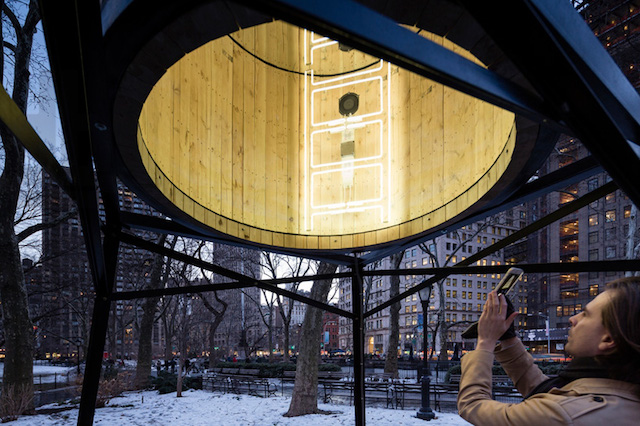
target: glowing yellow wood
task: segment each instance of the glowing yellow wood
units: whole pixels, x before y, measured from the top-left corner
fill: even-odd
[[[239,238],[267,245],[314,249],[350,248],[381,244],[428,230],[458,215],[478,201],[495,184],[509,164],[515,143],[514,115],[392,65],[381,83],[348,84],[337,91],[320,91],[312,114],[302,95],[312,86],[312,79],[265,65],[234,44],[229,37],[219,38],[195,50],[173,65],[152,89],[139,118],[138,145],[145,168],[162,193],[180,209],[211,228]],[[380,174],[365,168],[354,171],[354,189],[345,188],[341,172],[316,177],[318,203],[339,203],[347,197],[375,197],[380,191],[380,178],[390,181],[384,197],[389,197],[391,207],[386,222],[370,211],[336,214],[314,221],[308,216],[310,191],[304,184],[312,174],[310,163],[340,163],[341,133],[324,133],[311,154],[307,149],[311,120],[322,121],[336,116],[338,98],[343,92],[360,90],[361,112],[373,111],[379,107],[379,91],[390,88],[391,113],[380,124],[388,129],[381,137],[374,124],[355,132],[355,151],[359,157],[376,156],[384,146],[391,165]],[[285,69],[305,71],[313,65],[305,62],[305,32],[280,21],[242,30],[231,35],[251,52]],[[360,67],[377,60],[358,51],[342,52],[334,44],[317,51],[314,72],[332,74]],[[433,34],[421,34],[478,63],[468,52]],[[322,82],[323,78],[314,77],[313,82]]]

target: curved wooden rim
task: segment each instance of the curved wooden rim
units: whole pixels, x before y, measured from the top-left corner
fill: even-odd
[[[398,225],[376,231],[336,236],[298,235],[260,229],[219,215],[194,202],[173,203],[158,188],[147,172],[162,173],[159,169],[154,170],[152,161],[144,156],[136,141],[138,117],[145,99],[165,70],[188,52],[211,40],[238,30],[238,24],[244,28],[269,21],[273,18],[236,5],[219,2],[199,4],[195,8],[185,5],[180,16],[167,16],[164,26],[159,24],[130,42],[128,50],[118,57],[122,76],[114,92],[113,126],[117,146],[121,156],[122,177],[142,198],[167,215],[201,232],[213,235],[225,235],[241,243],[263,247],[276,246],[306,251],[321,250],[354,251],[381,247],[400,242],[444,228],[460,219],[493,205],[504,199],[526,181],[543,157],[538,151],[546,152],[549,148],[539,138],[539,126],[520,117],[516,119],[517,135],[510,149],[517,154],[509,163],[501,177],[491,176],[491,170],[485,175],[493,181],[488,192],[456,216],[446,220],[434,220],[443,213],[451,202],[436,210]],[[487,37],[472,26],[468,32],[447,30],[442,21],[432,22],[433,27],[423,29],[437,33],[447,31],[454,35],[449,40],[471,51],[480,60],[490,65],[497,64],[508,69],[508,64],[487,41]],[[135,22],[134,16],[138,11],[134,9],[123,14],[126,18],[122,24],[116,20],[107,37],[112,46],[122,36],[128,22]],[[218,227],[212,228],[203,223],[227,220],[226,232]],[[449,13],[443,15],[453,21],[460,21],[455,8]],[[432,221],[437,223],[436,227],[428,225]],[[127,51],[132,60],[126,60]],[[173,185],[172,191],[180,191]],[[505,156],[501,155],[498,161],[502,161]],[[458,198],[467,196],[467,191]],[[207,215],[214,215],[207,220]]]

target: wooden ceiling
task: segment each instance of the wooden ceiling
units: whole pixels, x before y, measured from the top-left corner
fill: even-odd
[[[516,127],[514,114],[383,61],[281,21],[272,21],[217,38],[192,51],[173,64],[154,86],[145,101],[139,117],[137,137],[139,158],[152,181],[171,204],[206,227],[253,243],[299,249],[351,249],[388,243],[430,230],[458,216],[481,200],[503,176],[511,161],[516,145]],[[338,103],[346,93],[358,94],[359,109],[348,117],[340,115]],[[421,30],[420,34],[479,64],[480,60],[442,37]],[[352,140],[353,156],[345,156],[344,148]]]

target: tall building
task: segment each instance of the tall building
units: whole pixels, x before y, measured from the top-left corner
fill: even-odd
[[[548,226],[528,238],[528,247],[525,259],[530,263],[593,261],[625,259],[631,209],[631,201],[620,191],[615,191],[607,196]],[[523,325],[527,328],[542,328],[548,316],[551,329],[568,329],[570,317],[583,309],[585,305],[602,291],[605,283],[622,276],[623,272],[587,272],[575,273],[538,274],[530,277],[529,311],[540,315]],[[612,180],[605,172],[528,203],[529,214],[532,220],[545,215]],[[571,138],[563,138],[540,171],[540,176],[551,172],[587,156],[588,152],[579,141]],[[560,341],[556,349],[563,349]]]
[[[77,355],[86,345],[93,295],[92,283],[83,239],[78,220],[75,216],[67,219],[59,225],[44,230],[42,236],[43,261],[38,274],[28,279],[27,286],[30,297],[30,309],[36,331],[36,354],[40,357],[69,357]],[[62,216],[68,215],[75,207],[69,197],[43,172],[42,183],[42,222],[51,222]]]
[[[219,291],[218,296],[228,304],[222,323],[218,326],[215,335],[215,345],[218,349],[221,357],[227,357],[234,356],[243,358],[252,349],[257,348],[261,349],[268,346],[265,325],[260,315],[271,313],[261,312],[261,291],[256,287],[250,287],[242,290],[235,290]],[[260,279],[260,251],[232,246],[214,245],[214,263],[223,267],[257,279]],[[229,280],[216,275],[214,279],[227,281]]]
[[[511,260],[535,263],[589,261],[625,259],[629,236],[629,218],[631,214],[632,204],[628,197],[619,190],[531,235],[518,246],[510,248]],[[530,317],[523,319],[523,329],[537,329],[537,333],[526,333],[530,346],[552,352],[562,351],[569,325],[569,318],[579,311],[603,289],[605,283],[622,276],[623,272],[586,272],[586,273],[540,274],[529,277],[529,293],[528,304]],[[640,51],[636,46],[639,40],[640,7],[634,2],[615,0],[573,2],[596,35],[635,88],[640,89],[640,74],[638,70]],[[603,185],[612,179],[605,172],[527,203],[528,218],[533,221],[554,211],[559,207]],[[578,139],[564,137],[558,141],[555,149],[537,173],[540,177],[590,155]],[[546,321],[549,321],[549,336],[546,330]],[[551,348],[546,347],[548,338]]]
[[[423,351],[423,338],[426,331],[429,343],[428,351],[440,352],[444,348],[451,355],[455,348],[471,348],[472,342],[462,340],[460,333],[471,323],[478,320],[488,294],[500,280],[500,274],[471,274],[467,275],[453,275],[434,285],[430,294],[429,311],[425,319],[420,295],[416,293],[402,300],[400,310],[400,336],[398,354],[405,356],[416,356]],[[404,269],[452,266],[507,236],[524,226],[526,213],[523,206],[482,222],[476,223],[448,233],[424,244],[405,250],[400,267]],[[385,309],[366,319],[365,344],[365,353],[381,355],[386,353],[390,328],[389,309]],[[374,277],[366,280],[364,296],[369,310],[390,299],[390,278],[386,276]],[[352,350],[351,322],[343,317],[339,319],[339,347]],[[338,307],[347,310],[352,310],[351,282],[343,279],[340,283]],[[410,289],[428,277],[410,274],[400,277],[400,292]],[[479,261],[478,265],[505,265],[504,254],[501,250]],[[516,299],[516,310],[527,312],[526,286],[518,285],[516,291],[519,295]],[[385,258],[372,267],[376,269],[393,269],[389,258]],[[435,348],[433,342],[435,336]]]
[[[56,226],[43,231],[42,244],[44,261],[40,267],[28,273],[28,283],[31,313],[35,321],[37,335],[36,344],[38,357],[75,357],[79,353],[82,357],[88,341],[94,291],[81,229],[78,219],[72,215]],[[263,334],[254,300],[260,300],[259,289],[252,289],[220,292],[230,305],[219,332],[225,342],[223,346],[233,351],[239,351],[243,328],[246,340],[251,346],[259,342]],[[138,331],[137,326],[142,314],[141,301],[135,300],[113,302],[105,350],[110,357],[135,358],[138,348]],[[121,243],[116,274],[115,291],[139,290],[149,285],[154,257],[153,253]],[[42,201],[43,221],[48,222],[72,212],[76,207],[66,194],[45,173],[42,180]],[[224,246],[216,246],[217,263],[224,267],[258,278],[259,252]],[[143,214],[160,215],[120,183],[118,189],[121,210]],[[156,322],[153,329],[152,348],[154,356],[164,356],[166,344],[165,330],[161,323]],[[100,198],[100,215],[104,214]],[[146,238],[157,238],[150,235],[140,235]]]

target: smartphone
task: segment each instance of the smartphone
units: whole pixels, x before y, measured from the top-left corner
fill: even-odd
[[[506,297],[511,290],[512,289],[523,274],[523,270],[519,268],[511,267],[505,274],[501,280],[496,287],[497,294],[502,294]],[[478,329],[477,331],[478,323],[476,322],[471,324],[468,328],[461,333],[461,337],[467,339],[477,338],[478,334]],[[507,315],[511,314],[508,310]]]
[[[511,267],[506,273],[499,283],[496,288],[497,293],[507,295],[515,285],[516,282],[520,279],[523,274],[523,270],[519,268]]]

